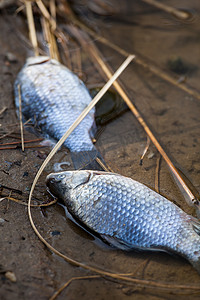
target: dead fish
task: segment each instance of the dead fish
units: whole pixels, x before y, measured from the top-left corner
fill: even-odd
[[[58,173],[53,173],[48,175],[46,183],[51,193],[63,200],[69,211],[72,215],[93,231],[99,234],[112,245],[122,249],[132,249],[137,248],[145,250],[162,250],[176,253],[186,258],[196,269],[200,274],[200,222],[193,217],[187,214],[177,206],[159,194],[142,184],[130,178],[122,176],[118,174],[86,170],[84,171],[69,171]]]
[[[15,82],[15,102],[18,113],[19,111],[19,86],[21,91],[22,112],[24,120],[31,120],[41,131],[46,138],[50,139],[59,140],[80,114],[88,105],[91,101],[91,97],[84,83],[72,72],[68,68],[61,64],[56,60],[43,56],[28,58],[23,68],[19,73]],[[95,147],[92,142],[92,130],[95,126],[94,116],[95,110],[94,107],[63,144],[72,152],[72,159],[74,163],[74,167],[77,169],[88,166],[92,162],[91,168],[101,169],[98,164],[94,161],[97,156],[103,161],[102,157]]]

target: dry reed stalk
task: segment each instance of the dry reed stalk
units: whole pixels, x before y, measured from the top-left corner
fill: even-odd
[[[53,33],[52,34],[51,26],[49,22],[45,17],[41,17],[41,22],[43,34],[45,39],[48,46],[49,52],[49,56],[53,59],[55,59],[59,61],[60,59],[58,50],[55,37]]]
[[[51,15],[55,21],[55,25],[53,29],[54,31],[56,28],[56,5],[55,0],[50,0],[49,4],[50,8],[50,11]]]
[[[13,133],[15,132],[13,131],[11,131],[7,133],[2,135],[1,137],[0,135],[0,139],[2,139],[8,136]]]
[[[9,142],[0,144],[0,146],[15,145],[19,145],[20,144],[19,140],[18,142]],[[28,143],[32,143],[42,141],[43,139],[44,138],[40,138],[38,139],[28,140],[24,141],[24,144]],[[15,136],[14,138],[16,138]]]
[[[141,0],[144,2],[157,8],[173,15],[182,20],[187,20],[189,18],[189,14],[187,12],[180,10],[179,10],[175,8],[160,2],[161,1],[151,0]]]
[[[53,29],[55,32],[55,30],[57,26],[56,27],[56,22],[55,20],[50,14],[42,1],[43,0],[36,0],[36,4],[37,4],[43,16],[48,20],[49,20],[50,23],[52,27],[52,31]]]
[[[22,200],[17,199],[9,196],[6,196],[2,198],[1,197],[0,201],[2,201],[6,199],[10,200],[17,203],[21,205],[28,206],[28,203],[27,203]],[[52,201],[48,203],[38,204],[31,204],[31,207],[47,207],[52,205],[56,203],[57,203],[57,199],[56,199],[52,200]]]
[[[49,49],[50,57],[59,61],[60,61],[60,58],[58,49],[56,41],[56,38],[60,37],[60,36],[56,29],[57,28],[56,19],[56,10],[55,1],[53,0],[50,1],[50,10],[52,14],[52,16],[49,12],[42,1],[41,0],[37,0],[36,2],[43,16],[42,21],[44,35],[46,39]]]
[[[23,148],[27,149],[40,148],[44,148],[49,146],[39,145],[30,145],[32,146],[28,145],[30,146],[26,146]],[[16,146],[2,147],[0,147],[0,150],[13,150],[18,148],[17,144]]]
[[[176,180],[180,185],[184,191],[186,195],[185,199],[189,206],[193,206],[199,214],[200,207],[200,203],[199,201],[188,187],[178,171],[156,138],[135,106],[119,83],[116,80],[113,84],[116,89],[120,95],[124,100],[130,109],[149,137],[155,146],[166,162]],[[104,72],[104,77],[108,78],[112,78],[112,73],[108,64],[105,63],[103,58],[101,54],[97,48],[93,43],[89,37],[84,33],[84,37],[82,32],[82,36],[79,30],[73,26],[67,27],[73,36],[74,35],[80,43],[85,51],[89,54],[94,63],[95,67],[98,67],[98,69],[101,73]]]
[[[60,61],[60,58],[58,49],[56,41],[56,38],[54,34],[55,31],[57,26],[56,21],[56,13],[55,0],[51,0],[50,3],[50,5],[51,15],[54,21],[51,27],[49,23],[49,32],[50,40],[50,44],[52,48],[52,58],[56,59],[56,60]]]
[[[28,0],[25,0],[25,3],[27,16],[29,31],[29,36],[32,46],[34,50],[35,56],[37,56],[39,55],[39,51],[38,46],[36,33],[34,21],[32,9],[32,2]]]

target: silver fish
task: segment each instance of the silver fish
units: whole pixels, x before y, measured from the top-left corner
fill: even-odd
[[[80,114],[87,106],[91,102],[91,97],[84,83],[72,72],[68,68],[61,64],[56,60],[43,56],[31,57],[27,59],[27,61],[22,69],[19,73],[15,82],[15,100],[17,111],[19,111],[19,86],[21,91],[22,113],[25,120],[31,119],[35,126],[39,127],[43,134],[48,138],[59,140],[66,131],[73,123]],[[63,144],[73,153],[75,168],[79,168],[82,163],[87,165],[91,161],[97,156],[101,157],[94,146],[91,139],[90,133],[94,123],[94,117],[95,109],[93,108]],[[83,159],[77,163],[77,157]]]
[[[149,250],[162,250],[176,253],[188,259],[200,274],[200,222],[193,217],[187,214],[177,206],[159,194],[142,184],[130,178],[112,173],[84,170],[86,171],[69,171],[58,173],[53,173],[47,176],[47,185],[51,193],[63,200],[70,213],[74,216],[89,228],[100,235],[110,243],[122,249],[129,248],[137,248]]]

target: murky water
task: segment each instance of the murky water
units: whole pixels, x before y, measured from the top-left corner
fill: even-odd
[[[199,90],[200,64],[199,46],[200,42],[200,10],[199,1],[167,1],[168,5],[187,10],[193,14],[189,20],[182,21],[171,15],[139,1],[117,1],[121,11],[112,16],[99,16],[84,7],[84,21],[97,30],[99,34],[131,53],[135,53],[146,62],[157,66],[177,80],[182,81],[194,90]],[[200,191],[200,158],[199,154],[200,140],[199,134],[200,130],[200,100],[154,74],[136,63],[132,63],[122,75],[121,79],[129,95],[173,161],[189,179],[197,190]],[[26,207],[4,199],[0,204],[0,217],[6,221],[0,226],[1,232],[0,246],[2,255],[1,260],[1,299],[14,299],[48,299],[52,293],[72,277],[90,274],[82,269],[70,265],[48,251],[35,235],[29,224]],[[122,273],[133,273],[136,278],[176,284],[199,285],[199,275],[184,259],[163,253],[135,252],[129,253],[110,248],[66,218],[65,211],[61,206],[56,205],[43,210],[33,208],[33,214],[36,225],[43,236],[61,252],[81,262],[110,271]],[[107,164],[115,171],[137,180],[154,188],[157,161],[159,157],[155,147],[151,145],[141,167],[139,164],[141,155],[146,144],[146,135],[131,112],[129,111],[103,126],[97,139],[96,146],[104,157]],[[1,66],[0,71],[0,110],[6,105],[7,109],[0,117],[1,135],[14,129],[6,125],[17,123],[13,99],[13,83],[16,75],[30,52],[21,36],[27,36],[26,23],[23,14],[13,15],[14,8],[1,12],[0,21],[1,28],[0,37],[1,44],[0,51]],[[150,290],[136,286],[127,286],[123,283],[117,283],[101,279],[74,281],[57,299],[91,299],[147,299],[177,299],[176,295],[155,289]],[[18,149],[1,151],[0,172],[1,179],[0,183],[21,190],[27,195],[35,174],[50,148],[32,148],[23,153]],[[176,186],[164,161],[161,161],[160,178],[160,192],[176,203],[188,213],[193,213]],[[64,149],[59,151],[50,163],[37,186],[35,196],[41,199],[47,199],[44,180],[47,173],[51,172],[55,163],[71,162],[69,153]],[[116,70],[124,58],[109,47],[97,42],[98,46],[106,61]],[[88,86],[102,85],[103,79],[86,59],[83,64],[86,82]],[[9,269],[16,274],[17,282],[13,283],[4,277]],[[36,138],[33,134],[26,132],[24,137],[28,140]],[[8,61],[7,53],[13,53],[15,60]],[[15,139],[9,137],[0,140],[2,144]],[[178,296],[181,300],[189,297],[184,292]],[[189,295],[196,300],[198,295]],[[72,168],[65,163],[66,170]],[[2,194],[7,193],[3,189]]]

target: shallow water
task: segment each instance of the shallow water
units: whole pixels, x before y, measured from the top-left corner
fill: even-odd
[[[200,66],[199,43],[200,10],[199,1],[167,1],[167,4],[189,10],[194,15],[191,19],[183,22],[168,14],[143,3],[129,1],[129,11],[120,0],[121,13],[114,16],[98,16],[89,12],[84,20],[97,29],[100,34],[129,52],[138,54],[149,62],[156,65],[178,80],[184,77],[185,83],[195,90],[199,89]],[[148,71],[133,62],[122,75],[121,78],[131,98],[172,159],[193,184],[196,189],[200,192],[200,137],[199,100]],[[52,293],[72,277],[90,274],[82,269],[70,265],[47,250],[35,235],[29,224],[26,207],[10,201],[5,200],[0,203],[0,217],[6,221],[0,226],[1,232],[1,289],[0,294],[2,299],[36,299],[48,299]],[[61,206],[56,205],[43,210],[33,208],[33,216],[39,231],[54,247],[78,261],[110,271],[125,273],[133,272],[136,278],[159,281],[174,284],[198,285],[200,277],[188,262],[181,258],[162,253],[125,252],[110,248],[87,233],[66,218],[64,210]],[[126,112],[112,122],[106,125],[98,137],[96,145],[104,157],[107,164],[115,171],[137,180],[154,188],[157,159],[159,155],[152,144],[141,166],[139,164],[141,155],[146,144],[146,135],[131,112]],[[1,43],[0,52],[1,67],[0,72],[0,109],[6,105],[7,109],[0,117],[1,136],[12,128],[6,125],[18,122],[15,113],[13,97],[13,82],[30,51],[21,39],[21,35],[27,35],[26,23],[22,15],[14,16],[11,9],[0,13],[0,39]],[[146,299],[148,294],[148,299],[177,299],[176,295],[155,289],[150,290],[134,286],[127,286],[123,283],[115,283],[101,278],[92,280],[74,281],[57,299],[91,299]],[[0,172],[0,183],[20,190],[27,194],[36,172],[50,149],[46,148],[27,149],[23,154],[20,149],[1,151]],[[160,192],[190,214],[194,212],[188,207],[175,184],[165,163],[161,160],[160,179]],[[59,151],[50,163],[36,188],[35,195],[41,199],[46,199],[44,179],[46,174],[52,171],[54,164],[72,160],[64,149]],[[99,43],[98,46],[108,63],[116,70],[124,58],[108,47]],[[102,83],[102,79],[86,60],[84,67],[88,86]],[[4,277],[7,270],[14,272],[18,281],[14,284]],[[9,62],[6,57],[7,53],[12,53],[16,59]],[[37,138],[27,131],[25,135],[26,140]],[[181,300],[189,297],[184,292],[178,296]],[[13,138],[4,138],[1,142],[15,141]],[[197,295],[190,295],[190,299],[198,299]],[[1,194],[7,194],[4,189]],[[20,196],[13,193],[16,198]]]

